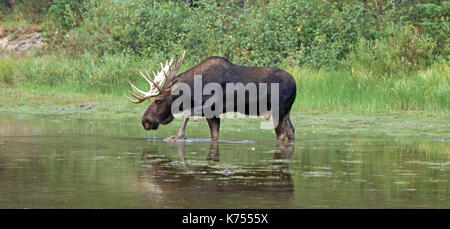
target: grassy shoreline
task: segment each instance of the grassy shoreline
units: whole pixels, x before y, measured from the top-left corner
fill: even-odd
[[[341,68],[335,71],[319,70],[304,67],[278,66],[294,76],[297,83],[297,97],[293,107],[293,112],[347,112],[368,113],[417,112],[440,113],[444,114],[450,112],[450,65],[447,61],[422,70],[406,73],[400,73],[383,77],[373,73],[369,69],[349,68]],[[144,70],[158,70],[160,63],[156,60],[148,60],[130,56],[113,55],[100,57],[87,54],[79,57],[72,57],[60,54],[35,55],[27,54],[21,56],[0,56],[0,87],[3,96],[9,97],[8,93],[14,93],[15,90],[24,91],[32,89],[42,94],[52,95],[77,94],[99,97],[111,97],[123,99],[122,93],[130,90],[128,80],[133,81],[138,87],[147,88],[146,82],[139,76],[138,72]],[[187,62],[182,68],[181,73],[195,64]]]
[[[134,118],[141,115],[147,107],[150,102],[145,102],[141,104],[135,104],[129,103],[123,95],[115,93],[82,92],[72,90],[66,87],[56,88],[45,86],[39,86],[28,84],[14,87],[8,87],[0,86],[0,111],[12,113],[21,113],[51,115],[63,114],[60,109],[73,109],[77,113],[85,114],[90,118],[111,118],[115,119],[128,118]],[[301,98],[297,97],[296,104],[296,108],[291,112],[295,115],[331,115],[335,114],[339,116],[346,115],[381,116],[389,116],[412,117],[420,118],[423,117],[432,117],[450,121],[450,112],[443,110],[436,111],[432,110],[361,110],[348,108],[344,109],[317,109],[303,109],[299,108],[302,102],[298,101]],[[96,106],[96,110],[90,110],[76,109],[87,105],[92,105]]]
[[[138,105],[129,103],[123,96],[112,94],[69,92],[62,89],[49,90],[45,87],[24,87],[8,88],[0,87],[0,112],[2,118],[11,117],[28,117],[28,119],[63,120],[80,120],[99,121],[105,125],[121,123],[128,125],[133,128],[137,136],[164,138],[175,134],[181,123],[181,119],[176,119],[170,124],[157,131],[146,132],[140,125],[140,119],[148,104],[144,103]],[[294,111],[291,116],[294,125],[296,129],[296,135],[299,140],[306,139],[314,139],[320,136],[338,136],[357,137],[364,136],[402,138],[424,138],[446,144],[450,139],[449,127],[450,129],[450,117],[448,112],[414,111],[383,112],[378,110],[373,112],[309,110],[310,111]],[[247,128],[258,129],[262,119],[246,118],[242,119],[223,119],[223,137],[231,139],[233,131],[244,128],[243,122]],[[208,138],[209,134],[197,135],[192,131],[198,128],[207,130],[207,123],[201,118],[198,122],[193,122],[188,126],[189,137],[197,137]],[[273,130],[259,130],[265,139],[273,139]]]

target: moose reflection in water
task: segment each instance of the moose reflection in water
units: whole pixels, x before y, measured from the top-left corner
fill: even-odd
[[[141,156],[143,169],[137,180],[136,188],[146,193],[148,199],[162,204],[168,199],[178,199],[186,202],[178,207],[189,207],[194,202],[215,202],[214,206],[227,207],[226,200],[235,196],[248,195],[249,199],[269,201],[277,202],[282,206],[286,206],[293,198],[294,187],[289,169],[289,160],[294,152],[294,144],[290,143],[286,144],[280,143],[275,143],[273,159],[258,165],[247,165],[243,167],[233,167],[233,165],[221,164],[219,148],[227,145],[216,142],[209,142],[209,153],[206,160],[190,160],[186,152],[186,143],[180,142],[167,145],[178,148],[178,158],[171,158],[154,148],[145,151]],[[242,207],[247,207],[244,201]]]

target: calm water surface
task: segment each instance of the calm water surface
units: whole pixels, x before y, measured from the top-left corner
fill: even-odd
[[[138,120],[118,121],[105,121],[71,118],[58,116],[0,114],[0,208],[450,208],[449,174],[450,142],[441,139],[414,137],[390,137],[367,134],[363,135],[306,135],[297,127],[297,141],[293,144],[278,145],[271,130],[260,130],[256,120],[226,120],[222,122],[221,141],[217,143],[208,142],[209,130],[205,121],[188,123],[187,135],[191,138],[186,143],[172,144],[160,140],[176,133],[179,122],[162,127],[157,131],[148,133],[142,130]]]

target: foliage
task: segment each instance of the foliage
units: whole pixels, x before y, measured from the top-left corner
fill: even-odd
[[[297,81],[299,98],[295,109],[328,109],[393,110],[426,110],[445,111],[449,109],[449,67],[448,60],[450,56],[449,27],[450,2],[435,0],[382,1],[334,0],[286,0],[244,1],[230,0],[226,1],[210,0],[183,1],[141,0],[93,0],[15,1],[15,5],[10,1],[2,0],[0,5],[10,4],[4,12],[6,20],[27,21],[33,21],[29,4],[48,3],[40,8],[42,22],[47,43],[47,50],[31,56],[0,56],[0,84],[9,86],[27,84],[55,87],[65,85],[77,91],[117,93],[128,89],[127,80],[138,79],[138,70],[157,70],[159,61],[179,56],[186,49],[189,57],[182,68],[187,68],[212,55],[225,57],[237,64],[273,67],[281,67],[294,75]]]
[[[362,72],[367,73],[367,69],[371,72],[381,77],[387,77],[401,73],[408,74],[412,71],[422,69],[432,64],[434,58],[433,53],[435,52],[436,44],[432,39],[420,35],[414,26],[392,26],[386,27],[383,37],[373,40],[361,38],[356,48],[349,54],[348,65],[355,73]]]
[[[9,84],[9,85],[13,84],[13,80],[15,77],[15,73],[13,70],[14,63],[11,57],[5,57],[0,59],[0,85],[3,84]]]
[[[4,11],[3,13],[6,13],[6,11],[11,11],[14,13],[11,15],[14,20],[21,21],[27,21],[31,23],[38,23],[42,22],[43,18],[52,2],[51,0],[0,0],[0,14]]]
[[[50,24],[51,23],[55,23],[61,28],[66,29],[70,29],[75,27],[79,25],[81,21],[82,17],[87,10],[89,5],[89,2],[85,0],[53,0],[53,4],[48,11],[48,19],[46,20],[51,20]]]
[[[99,54],[128,54],[163,59],[178,55],[185,48],[193,60],[198,61],[212,55],[220,55],[240,64],[250,64],[271,66],[288,65],[304,65],[316,68],[337,69],[353,53],[362,48],[364,42],[371,44],[387,42],[386,37],[398,37],[402,35],[393,35],[392,31],[404,31],[404,26],[413,26],[415,39],[432,43],[433,59],[448,59],[450,46],[448,41],[450,3],[446,1],[431,0],[391,1],[369,1],[347,0],[341,1],[287,0],[247,1],[245,9],[242,1],[224,1],[204,0],[188,1],[134,0],[46,0],[31,1],[23,0],[15,7],[17,12],[27,12],[21,8],[28,9],[33,5],[40,4],[39,10],[46,13],[46,31],[50,36],[51,47],[56,49],[65,48],[77,56],[87,50],[95,50]],[[422,67],[431,65],[430,57],[428,54],[416,57],[425,59],[415,60]],[[397,51],[385,49],[391,53]],[[51,2],[50,9],[46,10]]]
[[[78,51],[95,48],[100,53],[117,53],[136,54],[145,57],[167,58],[179,54],[182,49],[187,49],[191,58],[198,61],[212,55],[219,55],[241,64],[252,64],[274,66],[285,63],[306,65],[318,68],[327,68],[332,69],[338,67],[359,44],[360,40],[375,41],[391,35],[387,28],[392,26],[401,28],[405,25],[412,25],[417,28],[419,40],[427,39],[435,45],[434,52],[447,58],[448,40],[448,18],[445,14],[448,4],[444,3],[414,4],[406,6],[385,3],[385,13],[380,14],[377,7],[370,3],[358,1],[323,1],[318,4],[314,1],[287,0],[283,1],[254,2],[244,9],[233,1],[218,2],[212,1],[197,1],[197,7],[190,7],[185,2],[169,1],[144,1],[90,0],[91,7],[83,16],[88,19],[75,31],[79,39],[70,38],[64,44]],[[424,7],[428,9],[422,18],[414,12]],[[407,12],[398,23],[395,16],[403,13]],[[430,22],[432,15],[436,15],[440,18]],[[429,62],[428,58],[419,62]],[[86,47],[79,47],[81,42]]]
[[[450,52],[450,43],[448,34],[450,34],[450,23],[449,19],[450,13],[450,1],[428,0],[423,1],[413,0],[409,1],[402,1],[398,4],[394,6],[392,10],[386,15],[387,20],[399,23],[414,25],[422,34],[432,39],[436,44],[437,49],[435,51],[448,59]]]

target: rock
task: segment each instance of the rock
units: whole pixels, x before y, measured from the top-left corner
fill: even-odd
[[[218,173],[228,176],[234,175],[235,173],[236,172],[232,169],[226,168],[225,170],[217,172]]]
[[[2,49],[6,49],[8,42],[8,38],[6,37],[2,37],[4,38],[0,38],[0,48]]]
[[[81,104],[80,107],[81,108],[85,110],[90,110],[94,108],[94,105],[89,103],[87,104]]]
[[[22,35],[18,38],[17,39],[9,40],[7,36],[0,38],[0,48],[5,51],[9,51],[22,52],[27,51],[33,49],[37,49],[43,47],[44,45],[43,39],[40,33],[36,32],[34,32],[34,33]]]

